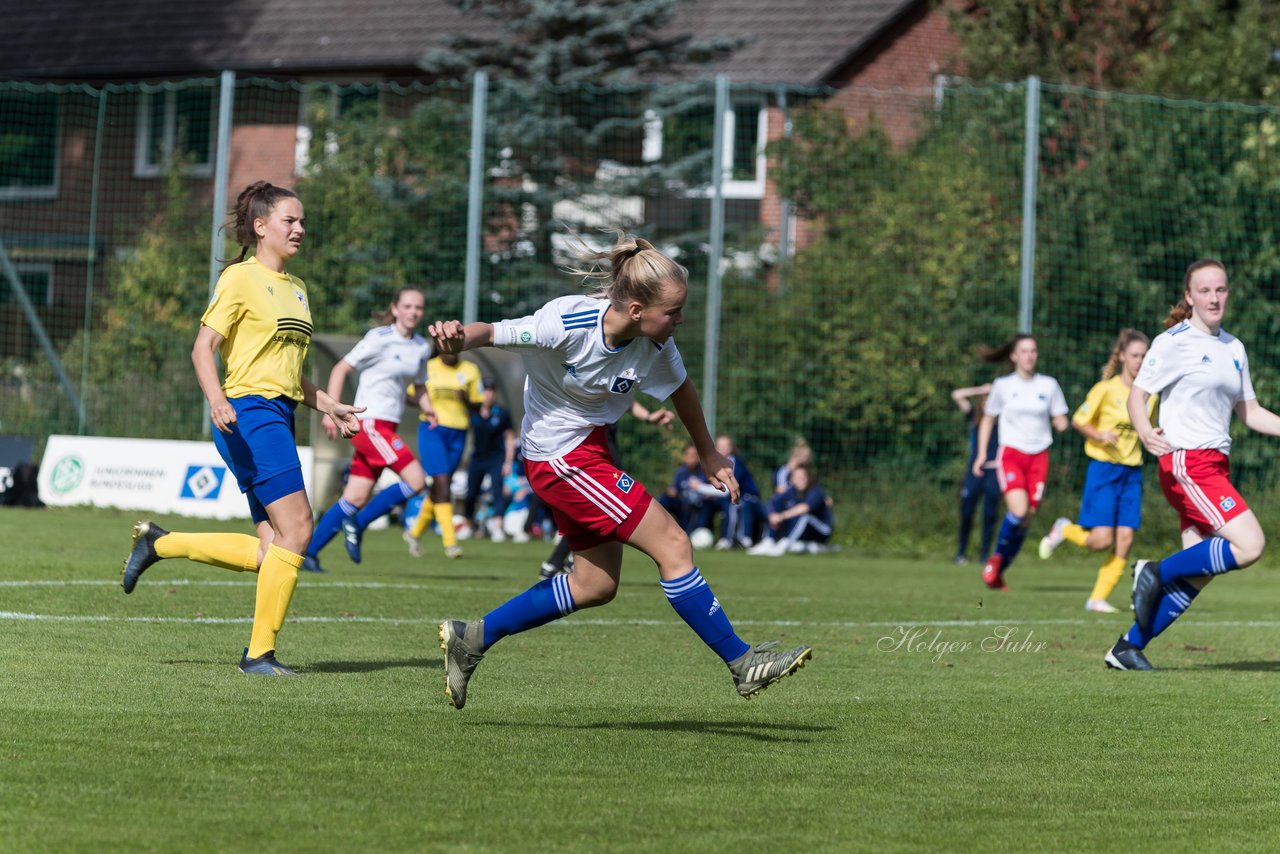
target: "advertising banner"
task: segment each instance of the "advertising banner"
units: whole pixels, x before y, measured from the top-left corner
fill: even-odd
[[[218,519],[249,518],[248,505],[234,477],[211,442],[128,439],[55,435],[48,438],[39,474],[39,496],[49,506],[91,505]],[[311,488],[312,455],[310,446],[298,448],[308,494]]]

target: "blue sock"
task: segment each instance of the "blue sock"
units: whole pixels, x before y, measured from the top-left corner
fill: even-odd
[[[1161,560],[1159,564],[1159,572],[1161,583],[1167,585],[1172,581],[1179,578],[1222,574],[1238,568],[1238,563],[1227,541],[1221,537],[1212,537]]]
[[[560,575],[541,581],[484,616],[484,648],[488,649],[492,644],[504,637],[540,626],[570,614],[577,609],[569,588],[568,575]]]
[[[1124,637],[1128,642],[1141,649],[1166,629],[1185,612],[1200,591],[1196,586],[1183,579],[1176,579],[1166,585],[1157,607],[1150,634],[1144,634],[1135,622]]]
[[[703,641],[727,663],[737,659],[749,650],[750,646],[738,637],[718,601],[695,565],[689,573],[677,579],[660,581],[672,607]]]
[[[378,492],[358,514],[357,523],[360,529],[364,530],[371,523],[387,513],[394,507],[406,502],[417,492],[405,482],[402,481]]]
[[[341,524],[344,518],[357,515],[359,509],[344,498],[340,498],[338,502],[327,510],[316,524],[306,554],[311,557],[316,557],[319,551],[330,542],[340,529]]]
[[[1023,525],[1023,518],[1009,511],[1002,522],[997,540],[996,551],[1003,558],[1001,567],[1002,571],[1008,568],[1016,557],[1025,539],[1027,530]]]

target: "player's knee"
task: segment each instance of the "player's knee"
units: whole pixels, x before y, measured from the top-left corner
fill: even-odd
[[[1127,546],[1132,543],[1132,537],[1129,537],[1127,544],[1122,538],[1118,538],[1109,530],[1098,531],[1095,529],[1093,536],[1096,541],[1095,549],[1102,550],[1109,550],[1117,543]]]
[[[1258,561],[1265,549],[1266,541],[1265,535],[1260,529],[1251,536],[1240,538],[1240,542],[1231,542],[1230,547],[1233,555],[1239,568],[1244,568]]]
[[[581,579],[576,579],[573,592],[575,607],[582,608],[601,606],[609,603],[615,598],[618,587],[617,581],[602,573],[597,573],[598,577],[594,577],[589,580]]]

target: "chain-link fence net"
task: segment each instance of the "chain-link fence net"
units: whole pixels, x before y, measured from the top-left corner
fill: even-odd
[[[724,229],[715,427],[733,436],[764,490],[798,437],[814,447],[817,470],[839,500],[877,512],[840,514],[859,525],[883,527],[896,510],[906,531],[946,508],[964,466],[965,428],[948,392],[990,379],[1004,367],[980,363],[974,348],[1003,343],[1018,330],[1027,85],[940,84],[931,90],[820,92],[734,85],[722,123]],[[0,83],[0,247],[12,273],[0,285],[0,432],[44,437],[55,432],[198,439],[205,425],[188,355],[208,295],[220,87],[217,78],[159,85],[65,86]],[[1234,286],[1227,327],[1248,345],[1259,398],[1273,403],[1277,306],[1280,110],[1249,105],[1184,102],[1045,85],[1039,102],[1034,316],[1043,372],[1058,377],[1073,408],[1096,379],[1118,330],[1129,325],[1156,335],[1188,262],[1208,254],[1225,260]],[[308,238],[290,271],[307,280],[317,332],[359,334],[403,284],[424,286],[431,318],[463,316],[473,95],[471,85],[343,85],[250,79],[236,82],[228,150],[229,196],[260,177],[296,189],[306,205]],[[713,82],[651,87],[551,87],[494,81],[485,105],[478,317],[484,321],[527,314],[550,297],[585,287],[563,272],[578,241],[603,246],[612,227],[644,235],[688,267],[692,289],[678,343],[695,381],[704,377],[716,116]],[[627,462],[656,490],[666,483],[681,436],[624,421]],[[1280,447],[1244,441],[1233,455],[1233,469],[1246,483],[1267,478]],[[1084,473],[1077,439],[1067,435],[1055,449],[1055,488],[1068,493]],[[216,253],[229,260],[239,252],[221,231]]]

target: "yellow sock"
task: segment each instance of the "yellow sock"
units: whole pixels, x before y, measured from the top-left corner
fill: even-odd
[[[1090,595],[1090,599],[1099,600],[1106,600],[1123,576],[1127,560],[1114,554],[1099,569],[1094,589]]]
[[[443,546],[447,548],[456,546],[457,542],[456,533],[453,526],[453,516],[451,504],[436,504],[433,509],[435,518],[440,528]]]
[[[248,653],[249,658],[255,658],[275,649],[277,635],[281,628],[297,583],[299,568],[303,561],[303,556],[283,549],[273,544],[269,546],[259,572],[254,617]]]
[[[1079,547],[1086,547],[1089,531],[1074,522],[1066,526],[1063,530],[1063,536],[1065,540]]]
[[[227,533],[186,533],[174,532],[160,537],[154,542],[156,553],[162,558],[174,558],[181,557],[206,564],[236,571],[257,571],[258,538],[245,534]]]
[[[416,539],[421,538],[426,529],[434,517],[433,510],[434,506],[430,500],[424,498],[419,510],[419,512],[410,531],[410,535]]]

